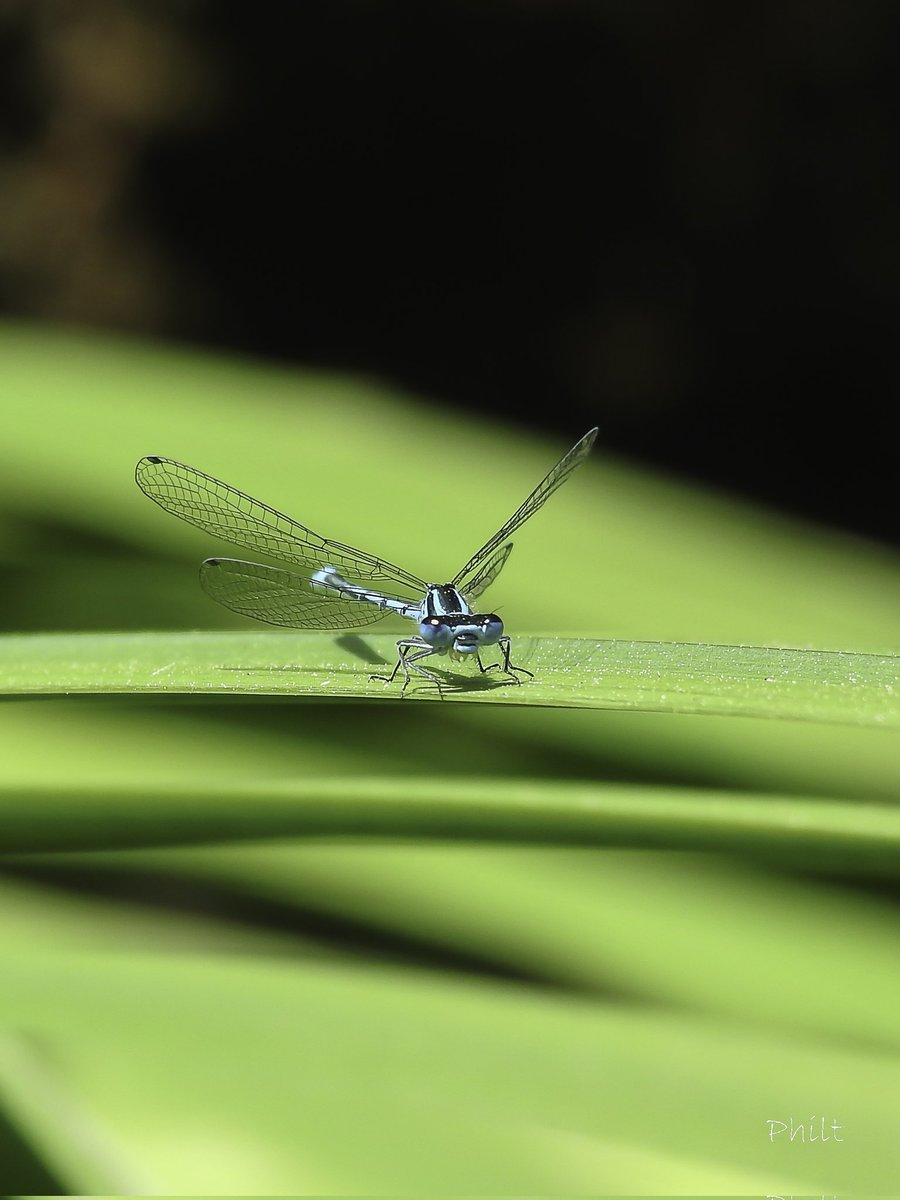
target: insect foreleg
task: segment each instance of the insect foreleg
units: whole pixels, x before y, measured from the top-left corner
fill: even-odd
[[[520,672],[533,680],[535,674],[524,668],[515,665],[510,662],[511,646],[511,640],[509,636],[503,635],[498,642],[503,658],[502,663],[493,663],[481,669],[486,672],[496,668],[503,670],[517,685],[522,683],[515,673]]]

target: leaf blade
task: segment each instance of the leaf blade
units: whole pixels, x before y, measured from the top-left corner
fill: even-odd
[[[900,657],[844,651],[521,636],[515,640],[516,661],[534,671],[537,678],[520,686],[469,673],[446,671],[443,699],[468,702],[786,718],[900,728]],[[393,664],[396,652],[391,635],[338,636],[316,633],[248,633],[18,635],[0,638],[0,694],[126,693],[282,695],[398,699],[401,688],[371,681],[370,675]],[[406,699],[442,699],[436,686],[416,680],[407,690]]]

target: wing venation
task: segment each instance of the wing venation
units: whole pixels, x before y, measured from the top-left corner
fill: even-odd
[[[584,460],[590,451],[598,432],[596,426],[583,436],[550,471],[500,529],[478,550],[453,579],[453,584],[459,586],[462,580],[474,572],[526,521],[538,511],[569,476]]]
[[[302,576],[279,568],[239,560],[223,559],[207,559],[200,568],[200,581],[205,592],[215,601],[240,615],[270,624],[295,628],[336,629],[357,628],[377,622],[392,610],[321,584],[314,585]],[[400,600],[394,597],[383,597],[388,600]]]
[[[214,536],[265,555],[315,571],[330,564],[354,582],[388,584],[407,598],[420,598],[427,586],[420,579],[388,561],[320,535],[274,509],[226,484],[187,465],[160,456],[150,456],[139,460],[135,473],[136,482],[145,494],[166,511]]]

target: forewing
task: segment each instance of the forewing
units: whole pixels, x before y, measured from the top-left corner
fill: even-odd
[[[148,497],[168,512],[216,537],[284,561],[303,566],[313,572],[330,563],[351,580],[377,584],[388,583],[394,589],[418,598],[426,589],[425,583],[397,566],[365,552],[321,536],[290,518],[220,481],[184,464],[158,456],[150,456],[139,460],[135,473],[136,483]]]
[[[459,586],[462,580],[477,570],[494,552],[504,542],[527,520],[537,512],[549,498],[584,460],[590,451],[598,432],[596,427],[582,437],[552,469],[507,521],[471,558],[452,581],[455,586]]]
[[[381,609],[368,602],[346,597],[336,590],[320,585],[314,586],[305,578],[283,569],[232,559],[208,559],[201,565],[200,580],[204,591],[214,600],[238,614],[274,625],[298,628],[333,629],[348,629],[372,624],[387,615],[391,609]]]
[[[487,559],[469,580],[463,580],[459,585],[459,590],[470,603],[480,597],[493,584],[503,567],[514,546],[511,542],[504,545]]]

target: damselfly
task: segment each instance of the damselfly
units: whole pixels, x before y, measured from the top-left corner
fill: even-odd
[[[433,584],[381,558],[317,534],[301,524],[228,485],[185,464],[159,456],[145,456],[136,465],[135,480],[143,492],[166,511],[219,538],[302,568],[303,574],[251,562],[225,558],[208,558],[200,568],[200,583],[209,596],[235,613],[274,625],[299,628],[348,629],[369,625],[392,613],[416,621],[419,634],[397,640],[398,661],[389,676],[372,676],[390,683],[402,669],[405,692],[412,671],[440,685],[440,678],[420,663],[429,656],[447,654],[456,661],[473,659],[482,673],[499,668],[516,684],[520,674],[533,678],[531,671],[511,663],[510,640],[498,615],[476,611],[472,606],[495,581],[512,551],[511,535],[531,517],[587,456],[598,432],[594,427],[571,448],[496,533],[469,560],[449,583]],[[481,648],[498,645],[502,662],[483,665]]]

